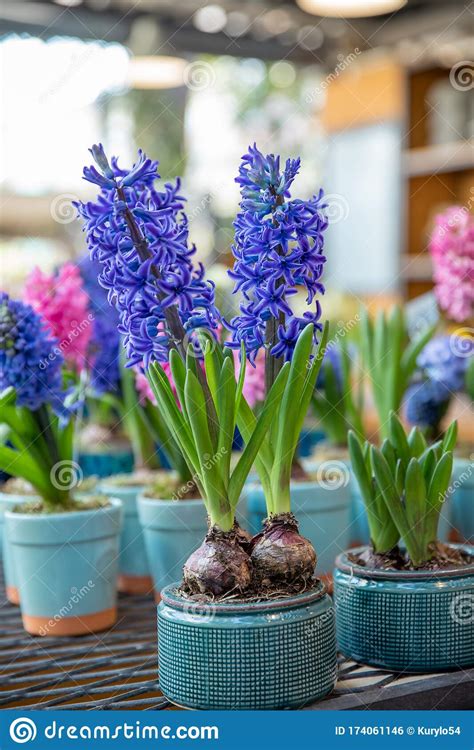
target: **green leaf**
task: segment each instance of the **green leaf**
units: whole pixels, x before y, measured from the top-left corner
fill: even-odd
[[[427,447],[426,440],[423,435],[419,428],[415,426],[410,432],[408,438],[408,443],[410,450],[412,456],[416,458],[421,457]]]
[[[199,466],[199,473],[210,507],[209,512],[212,522],[223,526],[222,518],[228,515],[230,511],[225,484],[222,478],[220,471],[216,469],[216,456],[208,425],[206,402],[202,387],[193,371],[187,370],[185,386],[185,397],[186,407],[198,456]]]
[[[403,391],[406,390],[406,386],[416,368],[418,355],[435,333],[437,325],[436,324],[427,328],[409,343],[402,355],[400,364],[401,376],[401,381],[403,385]]]
[[[410,527],[417,539],[421,539],[423,534],[424,529],[426,494],[426,487],[421,467],[416,458],[411,458],[407,468],[405,480],[405,510],[408,523]]]
[[[385,458],[390,468],[393,477],[395,475],[396,465],[397,461],[397,457],[394,449],[388,439],[384,439],[381,447],[381,451]]]
[[[452,475],[453,459],[453,454],[449,452],[443,455],[437,463],[430,482],[427,497],[427,515],[425,525],[425,534],[424,539],[427,547],[431,543],[436,541],[440,514],[443,506]]]
[[[235,398],[235,407],[237,411],[239,407],[245,381],[245,377],[247,364],[245,347],[244,342],[241,342],[240,359],[240,367],[239,376]]]
[[[6,446],[0,446],[0,469],[8,474],[16,477],[20,477],[34,486],[42,497],[49,500],[53,491],[51,486],[49,474],[49,466],[45,467],[39,466],[26,452],[20,453]]]
[[[373,498],[373,489],[371,483],[371,478],[366,466],[360,441],[354,431],[350,430],[348,434],[348,445],[352,468],[356,477],[362,496],[366,505],[370,504]]]
[[[398,456],[408,465],[411,457],[410,449],[408,443],[403,427],[397,415],[392,411],[389,417],[389,432],[390,440]]]
[[[406,468],[402,460],[403,459],[398,459],[396,466],[395,473],[395,485],[398,493],[401,498],[404,492],[405,486],[405,482]]]
[[[270,426],[275,408],[279,404],[288,381],[290,365],[287,361],[283,366],[277,376],[266,398],[252,434],[231,476],[229,486],[229,497],[232,507],[235,508],[238,502],[242,489],[254,462],[263,440]]]
[[[401,499],[398,494],[396,487],[386,460],[380,451],[372,445],[371,451],[372,465],[373,463],[375,477],[387,509],[400,535],[404,539],[410,559],[416,564],[420,558],[419,544],[409,525]]]
[[[446,432],[442,441],[442,447],[443,453],[449,451],[453,451],[456,445],[458,433],[458,425],[455,419],[450,425]]]
[[[200,465],[198,457],[192,436],[192,432],[188,423],[179,409],[176,403],[175,398],[166,375],[158,363],[152,363],[146,373],[153,391],[157,400],[158,406],[172,433],[176,441],[180,447],[193,474],[197,471]]]
[[[217,412],[219,423],[218,444],[217,457],[223,483],[228,487],[230,463],[235,429],[236,387],[234,370],[231,362],[227,356],[223,362],[219,379],[218,390]]]

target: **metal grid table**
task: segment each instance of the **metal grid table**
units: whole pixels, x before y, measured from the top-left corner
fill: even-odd
[[[156,643],[156,608],[151,598],[142,596],[119,596],[119,619],[113,629],[100,634],[63,638],[42,638],[30,636],[23,631],[19,609],[5,602],[3,582],[0,582],[0,708],[59,709],[125,709],[158,710],[174,708],[160,692],[158,681]],[[339,666],[339,678],[335,691],[324,700],[305,710],[392,709],[432,709],[467,708],[474,678],[474,669],[437,675],[401,676],[362,666],[341,658]]]

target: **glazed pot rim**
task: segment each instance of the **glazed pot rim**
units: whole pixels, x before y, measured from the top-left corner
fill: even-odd
[[[368,545],[361,546],[352,548],[338,555],[335,562],[335,568],[340,571],[358,577],[369,579],[399,581],[417,581],[424,582],[435,579],[445,579],[463,577],[474,575],[474,562],[467,565],[461,568],[457,567],[445,568],[441,570],[406,570],[402,571],[394,570],[383,570],[365,567],[348,561],[348,553],[356,554],[368,549]],[[467,543],[451,543],[451,547],[464,550],[470,554],[474,555],[474,546]]]
[[[170,584],[161,591],[161,602],[171,608],[189,612],[193,614],[199,614],[215,616],[233,614],[253,614],[258,612],[265,613],[290,609],[314,603],[322,599],[326,594],[326,585],[318,579],[316,586],[310,591],[290,597],[260,602],[230,602],[204,603],[189,601],[176,592],[181,583]]]
[[[5,511],[5,516],[11,517],[17,519],[26,519],[39,522],[46,519],[49,521],[58,519],[79,517],[84,518],[89,514],[95,514],[100,512],[109,511],[117,508],[120,509],[123,504],[121,499],[110,497],[108,499],[110,505],[94,508],[90,508],[86,510],[80,510],[56,512],[52,513],[20,513],[9,510]]]

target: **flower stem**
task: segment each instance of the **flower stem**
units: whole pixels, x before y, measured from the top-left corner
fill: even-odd
[[[283,312],[280,312],[277,320],[272,316],[267,320],[265,330],[265,342],[266,346],[265,353],[265,383],[266,393],[268,394],[277,376],[283,365],[283,357],[274,357],[271,353],[272,348],[276,345],[278,341],[277,332],[280,325],[285,326],[285,316]],[[284,202],[283,196],[278,195],[275,205],[280,207]],[[282,246],[278,245],[276,250],[279,256],[284,255]],[[278,286],[284,283],[283,277],[276,282]],[[278,221],[274,217],[273,224],[278,227]]]
[[[131,238],[142,262],[149,260],[153,257],[145,237],[143,236],[127,203],[124,188],[116,186],[118,196],[125,206],[124,213],[125,220],[130,231]],[[184,343],[186,334],[180,318],[178,309],[175,304],[164,308],[164,312],[171,339],[171,345],[176,349],[186,364],[186,351]],[[206,406],[210,433],[214,443],[217,443],[217,416],[215,406],[205,377],[200,367],[196,367],[196,373],[204,392],[206,399]],[[161,277],[158,269],[154,263],[150,269],[158,281]],[[160,302],[165,296],[157,289],[157,296]]]

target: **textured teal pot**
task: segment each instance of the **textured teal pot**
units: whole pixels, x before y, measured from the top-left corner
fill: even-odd
[[[99,484],[99,491],[108,497],[112,496],[121,500],[123,508],[123,521],[120,539],[118,590],[124,593],[139,594],[151,592],[153,586],[145,546],[144,534],[139,520],[137,500],[138,495],[143,493],[145,486],[128,487],[124,486],[116,486],[112,483],[108,484],[106,480]]]
[[[348,472],[341,474],[341,481],[335,481],[331,486],[329,481],[324,485],[317,482],[295,482],[291,484],[291,508],[298,521],[300,533],[311,541],[318,555],[317,570],[321,573],[332,572],[336,556],[349,545],[350,531],[350,491],[348,482]],[[255,534],[261,531],[263,521],[266,516],[266,506],[262,488],[256,484],[248,488],[247,495],[248,514],[250,531]]]
[[[109,507],[92,510],[35,515],[10,512],[5,513],[6,537],[11,545],[19,590],[23,623],[26,630],[32,634],[57,636],[78,634],[102,630],[112,625],[116,619],[116,581],[118,569],[119,538],[122,512],[120,500],[112,499]]]
[[[147,498],[142,495],[138,498],[138,510],[140,522],[143,530],[148,561],[154,584],[156,595],[165,587],[181,576],[184,563],[194,550],[200,546],[207,532],[208,527],[205,506],[201,500],[168,500]]]
[[[31,500],[32,496],[20,495],[15,495],[7,493],[0,493],[0,543],[1,545],[5,584],[7,599],[13,604],[19,605],[19,596],[16,572],[13,559],[13,552],[12,547],[6,535],[5,530],[4,515],[6,511],[12,510],[15,506]]]
[[[450,489],[452,493],[451,505],[452,507],[452,524],[464,540],[474,542],[474,462],[468,459],[456,458],[454,463],[453,476]]]
[[[95,476],[101,478],[124,473],[132,473],[134,466],[134,456],[130,449],[121,449],[107,452],[98,451],[94,452],[83,451],[79,453],[78,461],[84,477]]]
[[[391,571],[371,570],[353,564],[344,553],[338,557],[334,574],[334,595],[336,614],[338,648],[346,656],[358,662],[393,671],[412,672],[425,672],[474,666],[474,627],[473,612],[474,590],[474,564],[464,568],[439,571]],[[474,555],[474,547],[465,546],[465,550]],[[353,553],[361,552],[364,548],[357,548]]]
[[[336,653],[334,608],[321,583],[316,590],[290,598],[258,603],[220,603],[206,605],[191,603],[176,594],[176,583],[162,591],[162,601],[158,608],[158,643],[160,688],[171,701],[187,708],[225,710],[269,710],[301,707],[318,700],[333,689],[336,678]]]

